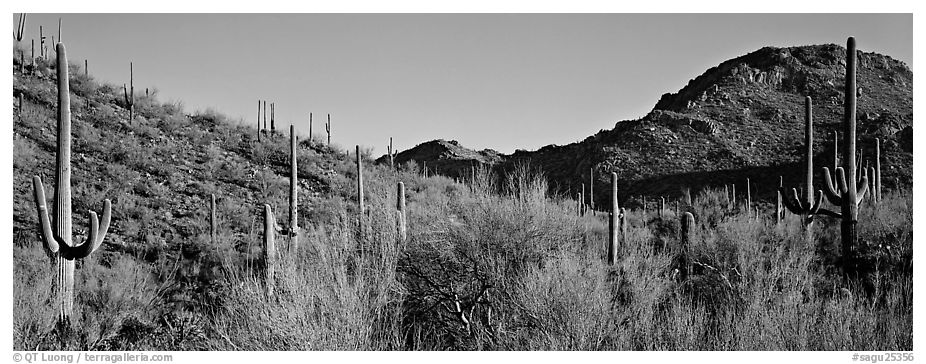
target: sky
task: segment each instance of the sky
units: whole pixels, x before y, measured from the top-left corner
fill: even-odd
[[[213,109],[247,125],[256,124],[257,99],[275,103],[278,129],[294,123],[301,134],[308,134],[310,111],[314,116],[316,137],[324,137],[324,115],[331,114],[333,143],[352,148],[355,144],[373,148],[376,155],[385,153],[390,136],[398,150],[408,149],[422,142],[439,138],[456,141],[472,149],[491,148],[505,153],[579,141],[603,129],[612,129],[617,121],[639,118],[648,113],[662,94],[677,91],[710,67],[765,46],[792,46],[832,43],[844,45],[847,36],[855,36],[860,50],[885,54],[913,66],[913,16],[909,14],[28,14],[24,42],[37,38],[40,24],[48,37],[57,35],[57,20],[62,19],[62,35],[72,64],[88,60],[90,73],[99,80],[119,85],[129,82],[129,61],[133,62],[136,92],[155,87],[162,101],[182,101],[188,113]]]

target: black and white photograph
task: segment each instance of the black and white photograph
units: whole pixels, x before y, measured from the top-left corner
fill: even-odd
[[[858,363],[914,362],[913,7],[877,12],[737,12],[626,13],[609,7],[602,11],[456,11],[359,8],[355,11],[253,10],[91,11],[13,3],[12,113],[5,151],[10,164],[8,297],[12,362],[199,362],[262,353],[242,359],[276,361],[337,360],[350,352],[430,352],[427,357],[388,357],[397,362],[451,360],[447,352],[574,352],[597,353],[587,360],[645,361],[668,352],[672,361],[726,361],[805,352],[816,357],[782,356],[780,360]],[[478,356],[479,360],[508,361],[522,357]]]

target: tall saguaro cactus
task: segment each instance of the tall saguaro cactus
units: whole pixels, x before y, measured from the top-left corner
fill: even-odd
[[[326,128],[327,140],[327,146],[330,147],[331,141],[331,121],[330,114],[327,114],[327,120],[325,128]]]
[[[298,184],[297,161],[297,137],[295,131],[294,125],[290,125],[290,142],[291,159],[290,182],[289,215],[290,225],[289,234],[292,251],[294,255],[298,254],[299,247],[298,234],[299,236],[298,225]]]
[[[134,107],[135,103],[134,88],[134,79],[133,64],[134,63],[130,62],[130,82],[128,88],[124,83],[124,98],[126,106],[129,108],[129,120],[130,122],[134,120]]]
[[[405,242],[407,238],[407,219],[406,210],[405,187],[403,182],[397,182],[397,202],[396,206],[397,214],[397,229],[398,237],[400,242]]]
[[[857,236],[858,209],[868,188],[868,176],[863,176],[857,185],[855,176],[857,175],[855,154],[856,148],[856,108],[857,94],[856,71],[856,46],[854,37],[849,37],[847,41],[844,119],[843,124],[844,131],[843,154],[842,158],[843,166],[834,170],[837,186],[834,186],[829,169],[824,167],[824,173],[826,177],[826,197],[832,204],[841,206],[841,212],[836,216],[841,217],[841,234],[844,271],[849,271],[853,254],[852,249],[856,246]]]
[[[621,212],[618,199],[617,181],[618,177],[616,172],[611,172],[611,199],[612,207],[609,222],[609,231],[608,260],[608,265],[614,265],[616,261],[619,247],[621,243],[619,233],[621,221],[620,222]]]
[[[270,204],[264,204],[264,240],[265,262],[265,277],[266,287],[268,295],[273,295],[275,282],[274,281],[274,275],[276,263],[275,230],[276,223]]]
[[[810,234],[814,217],[818,214],[831,214],[833,213],[825,209],[821,209],[823,196],[823,191],[818,191],[815,199],[813,183],[813,115],[812,110],[813,104],[810,96],[805,96],[805,128],[804,147],[805,179],[804,183],[803,196],[799,196],[798,192],[796,188],[791,188],[790,194],[783,186],[779,186],[778,192],[782,197],[782,202],[788,210],[796,215],[800,215],[808,239],[811,238]]]
[[[880,137],[875,139],[876,144],[875,151],[875,169],[874,173],[872,177],[874,180],[874,190],[871,192],[874,194],[876,202],[881,202],[882,198],[881,161],[881,148]]]
[[[363,223],[365,214],[364,210],[363,178],[362,159],[360,151],[360,146],[357,144],[356,149],[357,182],[358,207],[359,211],[358,222],[359,232],[362,237],[363,233],[364,228]]]
[[[314,140],[313,131],[313,115],[310,111],[310,119],[309,138],[308,143],[309,141],[309,146],[311,146]]]
[[[261,127],[261,118],[260,120],[261,112],[261,100],[258,100],[258,106],[257,125],[257,140],[260,141]]]
[[[90,211],[90,231],[85,242],[80,245],[74,245],[72,235],[71,188],[70,182],[71,168],[70,162],[71,130],[69,103],[68,66],[64,44],[58,43],[56,47],[57,59],[58,101],[57,132],[55,206],[53,222],[49,222],[48,212],[43,184],[39,176],[33,176],[34,199],[36,203],[41,237],[48,252],[55,260],[57,268],[56,291],[56,300],[59,323],[68,324],[73,313],[75,260],[87,257],[101,246],[109,227],[111,216],[111,203],[109,199],[104,200],[103,218],[98,221],[96,212]],[[53,232],[51,224],[56,227]]]
[[[594,215],[595,211],[594,188],[595,180],[594,171],[594,167],[592,167],[591,169],[590,167],[589,189],[589,208],[592,212]]]
[[[393,139],[391,136],[389,139],[389,144],[387,150],[388,155],[389,157],[389,161],[390,169],[395,169],[394,162],[393,143]]]
[[[271,110],[270,131],[271,135],[275,133],[275,104],[271,102]]]
[[[216,203],[216,199],[215,194],[211,194],[210,205],[210,233],[211,243],[215,246],[217,242],[217,226]]]

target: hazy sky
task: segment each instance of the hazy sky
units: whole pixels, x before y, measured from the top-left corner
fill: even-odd
[[[844,44],[847,36],[855,36],[860,50],[887,54],[912,66],[912,15],[818,14],[702,14],[682,15],[660,14],[256,14],[29,14],[25,42],[38,37],[39,25],[44,25],[46,36],[56,35],[59,16],[63,22],[62,33],[72,64],[88,59],[90,73],[98,79],[120,85],[129,81],[129,61],[134,61],[136,93],[148,87],[159,88],[161,100],[182,100],[188,111],[212,108],[254,126],[259,98],[276,102],[278,129],[294,123],[301,133],[307,133],[309,111],[315,114],[315,134],[322,137],[324,114],[332,114],[332,141],[343,146],[373,146],[377,154],[384,153],[390,136],[400,151],[432,138],[454,139],[473,149],[492,148],[508,154],[515,149],[536,149],[548,144],[568,144],[613,126],[616,121],[641,117],[649,111],[663,93],[678,91],[691,79],[723,61],[767,46],[789,46],[830,43]]]

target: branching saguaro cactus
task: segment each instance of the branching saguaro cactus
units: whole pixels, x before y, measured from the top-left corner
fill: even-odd
[[[844,272],[849,273],[852,267],[853,250],[857,241],[857,236],[858,209],[868,188],[868,176],[863,176],[857,185],[855,177],[857,172],[855,155],[856,145],[856,107],[857,95],[856,72],[856,46],[854,37],[849,37],[847,41],[844,119],[843,167],[835,168],[835,177],[838,185],[834,187],[829,169],[824,167],[824,173],[826,177],[826,197],[832,203],[841,207],[841,212],[835,215],[841,218],[841,231],[843,264]]]
[[[295,257],[299,250],[298,229],[298,184],[297,161],[297,138],[294,125],[290,125],[290,148],[291,154],[290,187],[289,210],[290,228],[288,232],[289,234],[292,252]]]
[[[134,107],[135,103],[134,88],[134,79],[133,64],[134,63],[130,62],[130,82],[128,88],[124,83],[124,100],[126,105],[129,110],[129,120],[130,122],[134,120]]]
[[[813,126],[812,99],[808,95],[805,99],[805,128],[804,147],[805,179],[804,183],[803,196],[799,196],[798,192],[796,188],[791,188],[790,193],[783,186],[779,186],[778,192],[782,197],[782,202],[788,210],[796,215],[800,215],[807,239],[811,239],[811,232],[813,220],[817,214],[821,214],[833,216],[833,212],[825,209],[821,209],[823,196],[823,191],[817,191],[816,199],[814,194],[813,179]]]
[[[109,199],[104,200],[103,218],[98,221],[96,212],[90,211],[90,231],[85,242],[80,245],[74,245],[72,237],[71,188],[70,181],[71,170],[70,161],[71,131],[69,104],[68,66],[64,44],[60,43],[56,45],[57,59],[58,101],[56,167],[55,208],[53,222],[49,221],[43,183],[39,176],[33,176],[34,195],[37,208],[40,231],[40,235],[48,252],[55,261],[57,268],[56,291],[56,301],[59,323],[67,325],[73,312],[75,260],[87,257],[99,248],[103,241],[109,228],[111,216],[111,203]],[[51,224],[56,225],[53,232]]]
[[[397,182],[397,202],[396,206],[397,214],[397,232],[399,241],[404,243],[407,238],[407,218],[406,211],[405,188],[403,182]]]
[[[264,204],[264,228],[265,274],[265,282],[268,295],[273,295],[275,286],[274,275],[276,263],[275,230],[276,225],[274,216],[270,204]]]
[[[358,206],[359,215],[358,218],[358,227],[360,236],[363,236],[364,224],[363,225],[365,215],[364,206],[363,181],[362,156],[361,158],[360,147],[358,144],[356,147],[357,184]]]
[[[611,172],[611,198],[612,208],[609,221],[609,242],[607,254],[608,254],[608,265],[614,265],[617,259],[618,252],[621,244],[619,232],[621,228],[622,213],[619,204],[618,198],[617,181],[618,177],[616,172]]]

